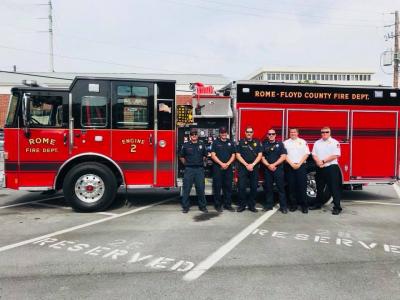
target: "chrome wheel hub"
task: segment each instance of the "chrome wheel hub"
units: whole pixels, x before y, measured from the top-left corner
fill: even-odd
[[[75,187],[75,193],[79,200],[88,203],[92,203],[97,201],[101,199],[104,194],[105,188],[103,180],[97,175],[93,174],[85,174],[79,178],[76,182]]]

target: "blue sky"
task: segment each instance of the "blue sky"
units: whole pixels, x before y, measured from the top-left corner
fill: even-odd
[[[53,0],[54,14],[54,31],[55,71],[105,72],[198,73],[212,73],[223,74],[232,79],[240,79],[262,67],[286,67],[362,69],[377,72],[376,79],[385,84],[391,83],[391,69],[380,67],[380,56],[383,51],[393,46],[393,39],[385,41],[384,34],[394,31],[394,27],[383,27],[394,22],[393,10],[400,10],[400,0],[364,1],[358,0],[316,1],[312,0],[292,1],[249,0],[245,1],[235,0],[123,0],[105,1],[71,0],[67,1]],[[47,71],[49,67],[48,58],[48,37],[46,33],[47,20],[38,18],[47,17],[47,6],[36,5],[41,3],[45,4],[49,0],[0,0],[0,69],[10,70],[15,63],[19,71]]]

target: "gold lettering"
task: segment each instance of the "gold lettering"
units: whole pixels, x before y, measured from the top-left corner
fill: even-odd
[[[33,139],[29,139],[29,141],[28,139],[29,145],[42,144],[49,144],[54,146],[56,144],[56,140],[55,139],[45,138],[37,138]]]
[[[353,94],[352,97],[353,100],[369,100],[369,95],[367,94]]]
[[[255,91],[255,97],[271,98],[275,98],[276,96],[276,92],[274,91]]]

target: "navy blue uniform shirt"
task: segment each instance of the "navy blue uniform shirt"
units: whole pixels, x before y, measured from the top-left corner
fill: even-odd
[[[274,163],[279,159],[281,155],[286,154],[287,154],[287,151],[284,146],[282,142],[274,141],[276,142],[270,142],[269,140],[265,140],[267,141],[264,141],[262,146],[263,148],[263,155],[268,162],[269,163]]]
[[[203,165],[203,158],[208,156],[207,155],[207,151],[205,146],[202,142],[198,141],[196,144],[191,141],[188,142],[183,144],[180,152],[179,156],[185,158],[186,162],[185,166],[192,167],[202,167]]]
[[[232,155],[236,152],[234,143],[232,142],[228,139],[225,141],[223,141],[219,138],[218,138],[212,142],[211,152],[215,152],[216,155],[221,162],[226,163],[228,162]]]
[[[238,144],[237,151],[247,163],[252,163],[256,158],[258,154],[262,152],[262,148],[260,143],[259,141],[255,139],[249,140],[245,139],[241,139]]]

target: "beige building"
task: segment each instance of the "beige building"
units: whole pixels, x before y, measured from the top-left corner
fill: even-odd
[[[367,70],[354,70],[332,69],[324,69],[286,68],[261,68],[245,79],[256,80],[262,80],[272,82],[302,83],[332,84],[339,85],[378,85],[378,84],[373,77],[375,73]]]

